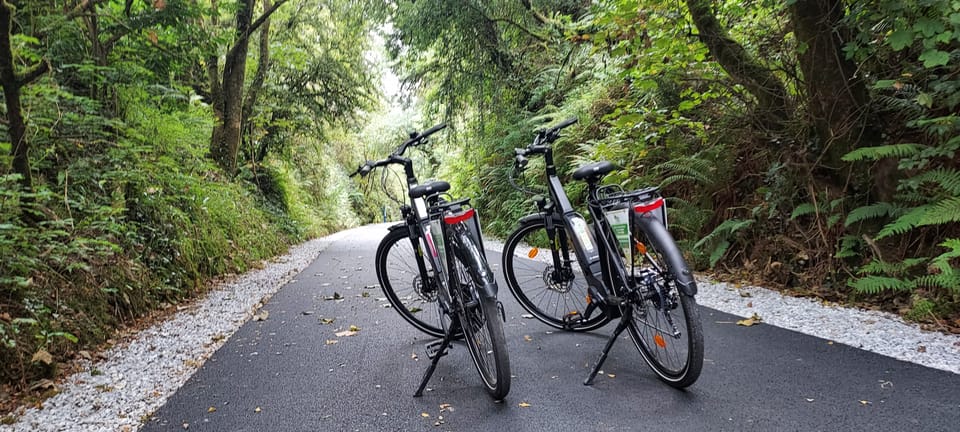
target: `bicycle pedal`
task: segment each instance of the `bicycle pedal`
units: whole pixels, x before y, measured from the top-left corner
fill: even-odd
[[[572,311],[562,316],[563,326],[566,330],[571,330],[576,328],[583,323],[584,320],[582,315],[577,311]]]
[[[425,345],[425,349],[428,359],[433,359],[438,356],[442,357],[446,355],[453,346],[448,344],[446,348],[441,353],[440,349],[443,344],[443,339],[430,342]]]

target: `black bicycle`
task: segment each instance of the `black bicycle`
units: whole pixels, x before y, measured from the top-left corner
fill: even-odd
[[[378,247],[376,255],[377,276],[383,291],[391,305],[404,319],[423,332],[442,339],[428,344],[428,356],[431,362],[415,394],[420,397],[441,356],[445,355],[453,339],[463,338],[488,393],[496,400],[502,400],[510,390],[510,369],[503,328],[504,313],[497,299],[498,286],[484,254],[478,212],[469,205],[469,198],[451,201],[445,193],[451,188],[448,182],[434,181],[421,184],[417,180],[411,159],[403,156],[406,149],[427,143],[427,137],[445,127],[442,123],[421,133],[414,133],[390,155],[380,161],[367,161],[351,175],[367,176],[374,168],[395,164],[403,166],[409,201],[394,198],[400,205],[403,222],[393,225]],[[387,169],[380,181],[388,195],[392,197],[387,186]]]
[[[587,183],[587,205],[592,222],[592,227],[574,209],[565,193],[554,164],[552,146],[562,129],[577,122],[573,117],[552,128],[538,132],[531,144],[523,149],[516,149],[514,176],[522,175],[528,164],[528,156],[543,155],[549,196],[533,196],[538,212],[519,219],[519,226],[506,240],[503,256],[503,266],[508,286],[522,307],[539,320],[554,328],[573,331],[586,331],[599,328],[611,320],[620,318],[585,384],[590,385],[619,335],[626,329],[644,360],[663,381],[676,388],[684,388],[694,383],[701,373],[704,351],[702,326],[694,297],[697,291],[695,280],[674,240],[666,228],[666,204],[656,187],[626,192],[616,185],[600,185],[601,179],[616,168],[607,161],[588,164],[574,171],[572,178]],[[511,183],[520,190],[530,193],[537,192],[517,184],[511,175]]]

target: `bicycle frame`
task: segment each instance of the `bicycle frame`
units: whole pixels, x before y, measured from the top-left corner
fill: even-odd
[[[569,227],[573,234],[574,251],[589,286],[600,288],[591,293],[597,295],[601,304],[608,305],[609,296],[615,296],[625,290],[628,285],[627,275],[623,265],[610,265],[613,261],[609,255],[615,246],[610,243],[607,233],[610,228],[600,201],[597,196],[597,189],[594,184],[589,191],[588,208],[594,223],[592,232],[587,229],[587,223],[571,204],[558,177],[551,148],[547,147],[543,151],[546,166],[547,184],[553,205],[540,205],[540,214],[536,217],[543,217],[548,235],[552,238],[557,235],[556,222],[561,221],[563,226]],[[555,262],[570,261],[565,257],[559,256],[570,252],[565,248],[552,248]],[[559,244],[566,244],[565,231],[559,230]],[[605,310],[615,316],[619,315],[619,310]]]

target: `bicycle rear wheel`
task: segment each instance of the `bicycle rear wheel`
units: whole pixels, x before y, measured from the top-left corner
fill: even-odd
[[[444,337],[444,326],[441,321],[442,311],[437,298],[438,290],[434,283],[421,275],[417,262],[417,254],[410,240],[407,227],[389,231],[380,244],[376,254],[376,264],[377,276],[384,294],[391,305],[400,315],[405,320],[419,330],[433,337]]]
[[[632,310],[628,328],[630,336],[646,363],[651,367],[661,380],[676,388],[685,388],[697,380],[702,370],[704,350],[703,332],[698,308],[694,296],[684,293],[677,284],[678,273],[687,269],[678,248],[663,226],[655,222],[632,225],[634,246],[645,252],[642,266],[634,273],[633,282],[637,289],[630,298]]]
[[[511,292],[523,308],[537,319],[553,328],[576,331],[589,331],[601,327],[610,320],[599,308],[595,309],[589,318],[580,322],[574,327],[569,326],[569,317],[582,317],[588,307],[589,297],[588,288],[576,258],[570,232],[563,227],[557,226],[552,239],[548,234],[544,221],[538,218],[524,223],[508,237],[503,252],[503,267],[507,284]],[[554,260],[554,249],[560,258],[558,262]]]
[[[511,382],[510,367],[501,317],[496,298],[483,294],[481,286],[482,275],[488,275],[495,285],[489,266],[476,245],[465,231],[453,234],[457,236],[455,253],[451,254],[453,271],[451,292],[458,298],[459,318],[467,346],[488,393],[497,401],[504,399],[510,389]]]

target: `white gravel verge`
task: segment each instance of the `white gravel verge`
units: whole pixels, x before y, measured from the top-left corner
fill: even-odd
[[[133,340],[124,342],[104,353],[105,360],[94,363],[86,362],[82,365],[85,372],[75,374],[59,385],[60,393],[44,402],[42,409],[19,409],[17,423],[0,426],[0,431],[135,431],[148,415],[156,410],[251,316],[258,306],[312,262],[332,242],[343,236],[343,232],[292,247],[286,255],[264,263],[264,268],[246,273],[211,291],[205,298],[178,312],[170,319],[140,332]]]
[[[59,385],[61,392],[43,403],[43,409],[19,409],[17,423],[0,426],[0,431],[135,431],[146,417],[157,409],[250,317],[257,307],[307,266],[332,242],[346,236],[348,230],[291,248],[288,254],[265,264],[265,268],[246,273],[212,291],[203,299],[169,319],[141,332],[135,339],[121,344],[105,353],[105,361],[84,363],[84,372],[75,374]],[[759,316],[764,324],[779,326],[922,365],[960,374],[960,336],[923,331],[918,326],[906,323],[892,314],[826,305],[814,300],[788,297],[767,289],[755,287],[735,287],[729,284],[708,282],[699,277],[698,302],[705,306],[742,317]],[[485,238],[485,246],[493,250],[502,250],[502,243]]]

